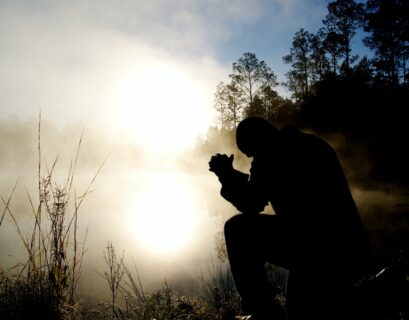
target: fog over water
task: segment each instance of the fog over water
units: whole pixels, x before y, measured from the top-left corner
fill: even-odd
[[[221,229],[223,219],[235,210],[218,196],[218,181],[207,169],[208,159],[200,156],[190,157],[188,166],[183,165],[188,161],[180,154],[157,155],[146,150],[141,146],[113,141],[94,128],[85,128],[74,183],[77,196],[83,193],[104,160],[108,158],[91,188],[92,192],[88,195],[80,208],[78,234],[82,243],[88,230],[85,246],[87,251],[84,257],[83,278],[80,287],[85,291],[97,289],[105,284],[95,271],[102,273],[104,269],[103,253],[108,241],[112,242],[119,256],[124,251],[125,260],[131,267],[134,260],[143,281],[147,287],[160,286],[164,280],[181,279],[191,286],[198,280],[202,271],[206,269],[209,258],[214,257],[214,236]],[[34,222],[27,193],[34,199],[35,207],[38,203],[38,178],[37,119],[25,121],[10,117],[0,123],[1,155],[0,194],[6,201],[17,179],[18,184],[10,206],[24,233],[30,231]],[[54,171],[55,183],[61,185],[65,183],[71,161],[74,157],[82,130],[80,125],[67,126],[61,129],[49,122],[43,120],[41,136],[42,169],[44,175],[58,154],[57,164]],[[19,238],[10,217],[7,213],[0,232],[0,259],[2,268],[10,267],[19,262],[25,262],[27,258],[23,244]]]

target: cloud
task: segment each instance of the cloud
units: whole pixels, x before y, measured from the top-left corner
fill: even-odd
[[[88,123],[108,123],[116,104],[114,89],[128,69],[135,65],[164,60],[175,65],[194,79],[209,98],[206,102],[210,111],[214,89],[218,81],[226,77],[230,70],[231,63],[246,51],[256,52],[263,59],[272,64],[273,69],[282,74],[286,70],[280,59],[290,45],[293,32],[305,24],[307,28],[318,21],[324,7],[321,1],[269,0],[247,1],[243,0],[209,1],[168,1],[162,0],[148,1],[114,0],[96,1],[53,1],[40,0],[36,1],[1,1],[0,9],[0,104],[4,115],[12,113],[23,116],[33,116],[41,107],[46,116],[59,123],[80,121]],[[227,54],[227,46],[234,50],[234,54]]]
[[[200,13],[201,6],[192,2],[178,2],[171,7],[169,2],[123,1],[56,2],[38,1],[35,6],[30,2],[17,3],[10,2],[2,4],[0,16],[0,67],[2,71],[0,78],[0,102],[4,114],[14,113],[18,115],[29,116],[37,113],[41,107],[45,115],[59,123],[74,121],[82,121],[87,123],[107,121],[115,107],[115,88],[127,70],[139,65],[165,61],[176,66],[193,78],[209,96],[209,103],[212,98],[212,92],[217,80],[225,71],[212,56],[213,44],[225,35],[218,17],[213,18],[210,10],[207,16]]]

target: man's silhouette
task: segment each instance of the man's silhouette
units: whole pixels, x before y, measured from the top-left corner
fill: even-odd
[[[348,298],[346,290],[348,283],[358,275],[369,248],[368,240],[341,166],[335,152],[326,142],[315,136],[301,132],[292,127],[285,127],[279,130],[262,118],[254,117],[243,120],[238,126],[236,136],[237,147],[247,156],[253,158],[249,175],[236,170],[232,166],[233,156],[218,154],[212,157],[209,163],[209,169],[217,175],[222,185],[221,195],[235,206],[241,213],[229,219],[225,225],[225,237],[229,259],[236,287],[242,299],[242,311],[252,315],[251,319],[268,319],[277,314],[277,307],[274,303],[274,290],[269,284],[264,266],[267,261],[290,270],[287,291],[287,312],[290,319],[331,319],[345,317]],[[259,214],[270,201],[276,215]]]

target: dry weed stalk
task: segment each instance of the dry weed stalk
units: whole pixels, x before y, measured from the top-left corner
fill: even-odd
[[[65,181],[61,186],[56,182],[53,174],[57,165],[58,157],[53,162],[51,168],[46,167],[46,173],[44,173],[42,156],[41,133],[41,114],[40,112],[38,127],[38,201],[37,205],[27,191],[27,197],[29,201],[33,218],[33,226],[27,235],[23,234],[18,221],[10,208],[11,201],[17,186],[17,180],[7,200],[1,197],[4,207],[0,221],[0,228],[7,213],[9,215],[19,237],[28,255],[27,261],[13,268],[13,276],[8,272],[2,272],[2,285],[6,283],[10,286],[12,281],[17,285],[24,283],[27,288],[39,294],[43,293],[50,296],[50,304],[54,305],[61,318],[65,308],[70,314],[75,302],[75,293],[81,271],[82,262],[85,252],[85,242],[88,228],[81,246],[78,240],[78,217],[80,208],[84,200],[91,191],[91,187],[99,174],[107,159],[103,161],[83,193],[77,196],[76,191],[73,187],[79,155],[83,138],[83,132],[81,133],[74,159],[70,164],[69,170]]]

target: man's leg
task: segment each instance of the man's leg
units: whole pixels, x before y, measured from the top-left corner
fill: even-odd
[[[275,296],[275,290],[268,281],[266,270],[264,266],[266,261],[274,262],[274,260],[278,261],[282,258],[280,253],[285,248],[284,239],[279,236],[284,233],[278,221],[277,217],[269,215],[259,214],[239,214],[228,220],[225,225],[225,239],[231,268],[236,287],[242,299],[242,304],[243,312],[250,314],[254,313],[259,314],[275,312],[278,310],[274,300]]]

